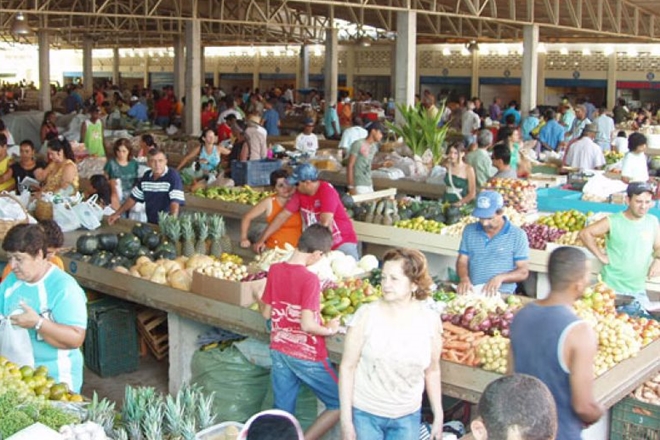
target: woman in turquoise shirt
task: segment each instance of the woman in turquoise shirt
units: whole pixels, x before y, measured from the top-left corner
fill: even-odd
[[[182,160],[176,169],[180,171],[189,163],[194,159],[198,157],[197,161],[203,174],[208,174],[213,171],[217,170],[220,163],[220,156],[229,154],[231,150],[216,144],[216,135],[213,129],[205,129],[200,140],[200,144],[192,149]]]

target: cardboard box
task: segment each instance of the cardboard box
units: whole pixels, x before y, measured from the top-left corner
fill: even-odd
[[[248,307],[260,298],[265,288],[266,282],[266,278],[254,281],[242,282],[225,280],[205,275],[195,270],[192,279],[191,293],[203,296],[230,304]]]

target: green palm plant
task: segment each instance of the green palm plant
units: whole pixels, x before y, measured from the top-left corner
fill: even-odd
[[[433,165],[439,164],[443,158],[445,138],[449,129],[449,124],[445,123],[442,127],[438,126],[445,111],[445,101],[443,101],[439,111],[432,117],[421,104],[407,106],[400,104],[396,105],[398,111],[403,119],[404,123],[400,125],[391,122],[387,122],[388,127],[397,137],[401,137],[406,145],[410,148],[415,155],[422,156],[425,151],[429,149],[433,156]]]

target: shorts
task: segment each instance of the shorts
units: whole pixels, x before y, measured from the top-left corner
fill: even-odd
[[[298,359],[284,354],[275,350],[271,350],[272,367],[271,376],[274,398],[274,408],[283,410],[293,414],[295,413],[296,402],[301,382],[306,384],[323,403],[328,410],[339,410],[338,376],[328,359],[321,361],[310,361]]]
[[[396,418],[381,417],[358,409],[353,406],[353,423],[357,439],[381,440],[414,440],[418,439],[420,434],[421,414],[419,409],[413,413],[408,415]]]

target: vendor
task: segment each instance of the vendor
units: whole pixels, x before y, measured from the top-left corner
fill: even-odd
[[[104,127],[103,122],[100,118],[99,108],[93,105],[89,110],[89,119],[84,121],[81,127],[80,141],[84,143],[86,150],[93,156],[104,157],[106,156],[104,144]]]
[[[356,233],[337,192],[330,183],[319,180],[318,171],[314,166],[308,163],[302,163],[296,167],[293,173],[288,179],[288,184],[296,186],[296,191],[286,205],[284,210],[277,215],[268,226],[259,240],[252,246],[256,252],[261,252],[265,247],[265,241],[286,222],[290,216],[300,213],[304,229],[314,223],[319,223],[327,227],[332,231],[333,237],[332,249],[341,251],[359,260],[359,256]]]
[[[282,210],[295,191],[295,187],[288,184],[287,179],[289,175],[288,171],[281,169],[273,171],[270,175],[270,185],[275,188],[275,194],[262,200],[243,216],[241,223],[241,236],[240,247],[247,248],[251,245],[248,235],[252,220],[262,215],[266,215],[266,220],[269,224]],[[270,249],[278,247],[283,249],[285,244],[289,244],[295,248],[302,232],[302,221],[299,213],[295,213],[289,217],[285,223],[266,240],[265,246]]]
[[[520,228],[512,224],[504,215],[503,209],[504,205],[502,196],[494,191],[483,191],[478,195],[476,207],[472,213],[479,221],[466,226],[463,232],[456,266],[456,270],[460,280],[457,290],[459,294],[465,294],[473,291],[474,286],[483,286],[483,292],[488,295],[492,295],[498,292],[507,293],[515,293],[516,283],[526,279],[528,275],[529,243],[526,233]]]
[[[60,192],[66,195],[74,194],[78,191],[79,185],[79,176],[74,154],[70,144],[62,135],[58,137],[50,140],[47,147],[49,164],[44,170],[36,169],[34,172],[36,179],[43,183],[42,192]]]
[[[85,338],[87,323],[86,298],[84,292],[73,277],[52,265],[47,259],[47,239],[42,226],[31,224],[20,224],[9,230],[3,241],[2,248],[6,251],[13,270],[0,285],[0,313],[5,316],[11,316],[11,324],[28,330],[32,350],[36,365],[48,367],[48,374],[57,381],[66,383],[72,392],[79,393],[82,385],[83,375],[83,358],[80,348]]]
[[[111,226],[119,219],[124,212],[128,212],[137,202],[144,202],[148,223],[158,224],[158,212],[166,212],[174,216],[178,215],[180,207],[185,201],[181,178],[177,171],[168,167],[166,154],[156,147],[148,152],[148,164],[150,168],[144,175],[133,189],[131,195],[113,215],[109,216],[108,222]]]
[[[647,148],[647,140],[645,135],[641,133],[635,132],[628,137],[628,151],[624,156],[622,163],[621,174],[621,180],[627,183],[634,182],[647,182],[649,178],[647,159],[645,152]]]
[[[466,152],[463,144],[459,143],[450,145],[446,150],[447,156],[446,165],[447,171],[444,180],[446,187],[443,201],[453,204],[456,206],[462,206],[468,204],[474,200],[476,193],[476,179],[474,169],[468,164],[464,160]]]
[[[201,170],[204,174],[208,174],[213,171],[217,171],[220,161],[221,155],[226,155],[230,154],[231,150],[216,144],[216,135],[214,130],[210,128],[205,128],[200,139],[200,144],[192,149],[181,161],[177,167],[177,171],[181,171],[187,164],[196,158]]]
[[[104,168],[104,172],[110,184],[112,204],[114,208],[118,207],[128,199],[133,188],[137,180],[139,172],[139,166],[137,161],[132,158],[132,151],[129,139],[118,139],[113,146],[114,157],[106,162]]]
[[[660,233],[658,219],[647,212],[653,204],[653,187],[645,182],[631,182],[627,189],[627,207],[625,211],[613,214],[589,225],[580,232],[579,236],[585,245],[598,259],[603,265],[601,273],[604,282],[619,294],[634,296],[643,308],[650,308],[650,302],[646,292],[646,279],[660,276]],[[606,248],[604,252],[597,244],[596,237],[606,236]]]
[[[23,140],[20,145],[19,152],[19,160],[12,163],[9,169],[0,180],[11,178],[15,179],[17,183],[22,182],[27,176],[35,180],[35,170],[42,170],[46,167],[46,163],[40,159],[36,159],[36,152],[34,144],[29,140]],[[23,185],[18,184],[15,188],[17,193],[19,196],[24,189]]]
[[[379,144],[384,135],[384,128],[380,122],[375,122],[367,125],[368,135],[365,139],[356,140],[350,147],[347,169],[347,182],[348,190],[351,195],[370,193],[374,192],[371,173],[372,169],[376,168],[373,164],[374,155],[379,151]],[[389,161],[377,166],[378,167],[387,167],[392,165]]]

